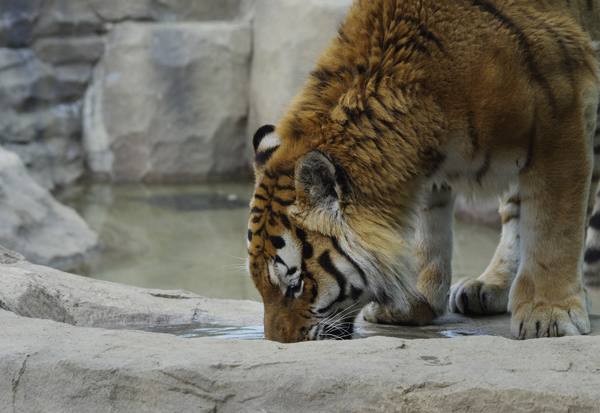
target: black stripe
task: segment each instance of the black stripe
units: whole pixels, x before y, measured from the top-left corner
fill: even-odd
[[[600,250],[594,247],[589,247],[585,252],[585,254],[584,259],[586,263],[591,264],[596,262],[600,260]]]
[[[534,139],[534,135],[532,134],[530,138],[526,159],[524,165],[520,168],[519,173],[523,174],[523,172],[524,174],[530,165],[532,160],[533,151]],[[517,166],[520,166],[518,165],[518,161],[517,160]]]
[[[278,190],[286,190],[295,191],[295,186],[291,185],[286,185],[288,186],[276,184],[275,187]]]
[[[473,123],[474,121],[474,114],[472,110],[468,112],[468,122],[469,138],[470,136],[473,152],[475,155],[478,151],[480,146],[480,138],[476,131],[476,128]]]
[[[333,276],[338,284],[340,291],[337,298],[334,300],[327,306],[318,310],[319,313],[323,313],[329,310],[335,303],[343,301],[346,299],[345,291],[346,285],[346,281],[344,275],[336,268],[331,260],[330,256],[328,251],[326,251],[319,257],[318,261],[324,271]]]
[[[313,255],[313,248],[311,244],[306,241],[306,233],[302,230],[300,228],[296,228],[296,235],[298,238],[302,246],[302,253],[303,259],[310,259]]]
[[[365,286],[368,285],[368,281],[365,273],[361,267],[340,247],[336,239],[332,237],[331,236],[331,241],[334,247],[339,254],[343,256],[346,260],[350,262],[357,271],[359,274]]]
[[[258,207],[253,207],[250,212],[251,214],[256,213],[260,213],[261,215],[264,211],[265,210]]]
[[[248,240],[251,241],[253,236],[253,234],[251,230],[249,228],[248,231]]]
[[[267,199],[261,195],[260,194],[256,194],[255,193],[254,198],[264,201],[267,201]]]
[[[506,216],[502,217],[502,225],[504,225],[513,220],[514,219],[520,219],[520,214],[518,213],[514,214],[510,214]]]
[[[272,125],[264,125],[258,129],[253,138],[253,147],[255,152],[256,152],[260,143],[264,138],[267,135],[274,132],[276,128]]]
[[[516,35],[516,39],[522,50],[531,76],[543,89],[555,113],[557,110],[557,101],[553,91],[549,83],[541,74],[535,62],[531,48],[526,35],[524,33],[513,21],[502,13],[492,4],[485,0],[470,0],[473,5],[478,7],[498,20],[508,29]]]
[[[600,230],[600,213],[597,213],[592,216],[591,216],[589,224],[590,227],[596,230]]]
[[[506,202],[508,203],[512,203],[518,206],[522,205],[521,204],[521,200],[519,196],[517,195],[513,195],[515,196],[511,196]]]
[[[489,171],[490,165],[491,152],[488,150],[486,153],[483,165],[480,168],[476,173],[476,180],[480,186],[482,184],[481,181],[483,177]]]
[[[257,154],[255,158],[255,164],[258,166],[262,166],[270,159],[273,154],[279,147],[280,146],[276,146],[271,148],[270,148]]]
[[[270,171],[269,170],[265,170],[264,173],[267,178],[271,179],[275,179],[276,177],[277,176]]]
[[[282,200],[282,199],[278,197],[274,197],[273,200],[273,202],[275,202],[279,204],[284,207],[292,205],[295,201],[295,199],[296,198],[285,201],[287,200]]]
[[[282,214],[280,214],[279,217],[282,223],[286,229],[290,230],[291,228],[291,223],[289,219],[286,215]]]
[[[403,17],[398,21],[410,23],[416,26],[419,32],[419,35],[425,39],[435,44],[440,51],[445,52],[439,39],[424,27],[421,22],[416,19],[409,17]]]
[[[358,300],[362,295],[364,291],[364,290],[357,288],[351,285],[351,289],[350,296],[353,300],[358,301]]]
[[[427,159],[430,164],[429,169],[425,176],[428,178],[434,175],[438,171],[440,167],[446,159],[446,155],[438,151],[433,149],[429,149],[423,155],[425,159]]]

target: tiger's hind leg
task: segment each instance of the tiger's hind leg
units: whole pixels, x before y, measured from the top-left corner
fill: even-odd
[[[587,221],[589,224],[587,231],[583,269],[584,283],[590,286],[596,286],[600,285],[600,188],[598,188],[598,182],[600,179],[600,130],[596,128],[596,133],[594,139],[594,170],[592,176],[592,183],[588,205]]]
[[[593,170],[593,137],[598,94],[586,93],[582,108],[583,119],[577,116],[576,107],[562,119],[538,121],[533,149],[539,160],[521,171],[520,180],[521,208],[520,232],[521,238],[521,261],[517,276],[510,290],[508,308],[511,313],[511,333],[519,339],[586,334],[590,332],[589,311],[589,298],[583,285],[582,272],[583,248],[589,199],[593,192],[591,188],[591,178]]]
[[[392,303],[370,303],[363,311],[363,316],[367,321],[390,324],[398,324],[421,325],[429,322],[445,313],[447,306],[446,298],[451,284],[451,265],[453,242],[453,215],[455,198],[450,187],[444,184],[439,187],[434,184],[426,195],[415,230],[415,239],[413,249],[413,254],[417,262],[418,274],[416,282],[419,295],[414,297],[407,305],[402,306]]]
[[[501,238],[492,261],[482,275],[475,280],[465,277],[452,287],[449,300],[449,307],[452,312],[459,312],[465,314],[483,314],[488,315],[506,313],[510,288],[518,270],[520,259],[520,237],[519,230],[520,206],[521,202],[518,191],[518,186],[514,185],[501,199],[499,211],[502,219],[502,229]]]

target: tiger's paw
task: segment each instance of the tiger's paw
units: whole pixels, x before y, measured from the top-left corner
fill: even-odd
[[[473,280],[469,278],[461,278],[451,289],[449,300],[449,307],[451,312],[467,314],[480,314],[484,315],[501,314],[506,313],[508,302],[508,290],[499,286],[479,280]]]
[[[541,301],[534,302],[533,300],[525,301],[520,303],[515,306],[512,312],[511,323],[511,334],[518,339],[524,339],[548,337],[557,337],[587,334],[590,332],[590,324],[585,299],[575,298],[551,305],[547,302]]]
[[[364,320],[374,323],[400,325],[423,325],[429,323],[438,316],[434,310],[424,298],[413,303],[405,308],[399,308],[388,305],[384,305],[373,302],[364,307],[362,312]]]

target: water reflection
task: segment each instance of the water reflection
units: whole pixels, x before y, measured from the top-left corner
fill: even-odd
[[[100,236],[103,244],[101,252],[72,272],[98,279],[149,288],[170,289],[184,289],[207,297],[261,300],[260,296],[244,269],[246,249],[248,206],[253,187],[247,184],[164,186],[124,185],[93,184],[71,188],[60,195],[61,201],[75,208]]]
[[[241,340],[261,340],[265,338],[264,333],[264,326],[260,325],[252,326],[222,326],[217,323],[213,324],[187,324],[164,326],[151,326],[141,330],[147,332],[171,334],[186,338],[223,338]]]
[[[163,186],[93,184],[73,187],[58,196],[61,201],[75,208],[101,237],[103,244],[101,252],[72,272],[100,279],[148,288],[171,289],[184,289],[210,298],[250,299],[261,301],[260,296],[244,268],[246,253],[246,238],[249,200],[252,194],[252,184],[199,185]],[[465,276],[476,278],[486,269],[499,239],[499,230],[457,221],[455,225],[453,264],[453,283]],[[600,289],[589,289],[593,313],[600,314]]]

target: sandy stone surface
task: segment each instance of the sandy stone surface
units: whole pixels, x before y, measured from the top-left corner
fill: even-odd
[[[522,341],[507,339],[508,316],[472,319],[452,314],[431,327],[416,328],[378,327],[364,322],[359,331],[370,337],[356,340],[282,344],[261,340],[233,340],[213,338],[183,338],[165,334],[89,327],[96,325],[111,325],[164,323],[209,322],[233,325],[253,325],[262,323],[262,308],[253,302],[206,299],[183,291],[149,290],[87,279],[25,262],[21,255],[0,249],[0,412],[130,411],[167,412],[195,411],[254,412],[308,411],[321,412],[464,412],[597,412],[600,395],[600,316],[592,316],[592,332],[590,336]],[[403,334],[413,337],[457,337],[424,339],[397,338]],[[372,336],[385,333],[396,337]]]
[[[28,319],[0,310],[0,411],[70,411],[87,412],[110,411],[252,411],[261,412],[300,411],[447,412],[456,411],[485,412],[530,412],[597,411],[600,383],[600,337],[583,337],[534,340],[523,342],[488,336],[422,340],[406,340],[388,337],[379,337],[341,342],[316,342],[286,345],[261,340],[187,339],[161,334],[76,327],[47,320]]]

